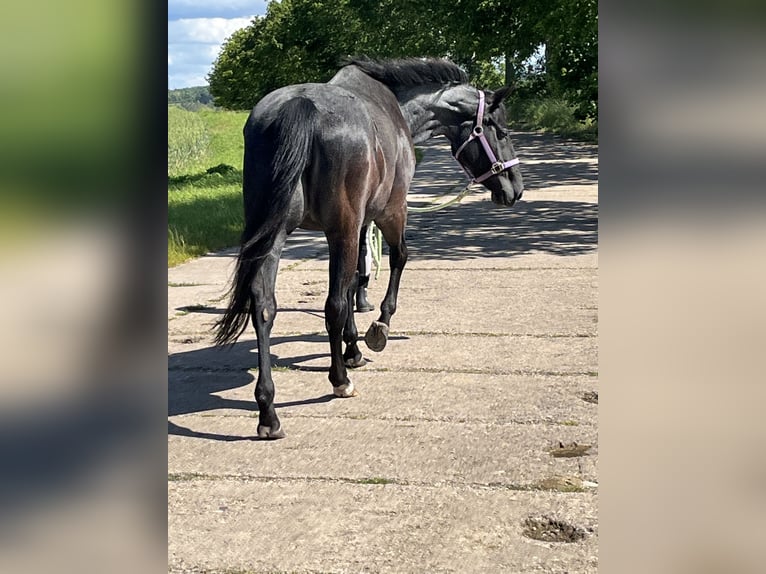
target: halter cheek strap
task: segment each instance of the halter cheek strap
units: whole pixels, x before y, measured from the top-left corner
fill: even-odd
[[[485,104],[485,100],[484,91],[478,90],[479,101],[476,120],[476,124],[468,139],[460,146],[453,157],[460,163],[458,159],[459,155],[467,145],[475,139],[479,140],[491,164],[490,170],[483,174],[477,177],[472,176],[464,166],[460,164],[470,179],[472,183],[479,183],[494,175],[499,174],[513,166],[519,164],[518,158],[503,162],[499,161],[493,151],[484,133],[483,126],[483,119]]]

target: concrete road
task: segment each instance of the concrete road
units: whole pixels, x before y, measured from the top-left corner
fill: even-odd
[[[597,147],[534,133],[514,133],[527,189],[523,200],[511,209],[494,206],[481,186],[458,206],[410,217],[407,234],[410,251],[387,349],[376,354],[361,346],[369,365],[350,373],[360,395],[353,399],[333,399],[327,376],[329,352],[322,311],[328,282],[326,245],[321,234],[298,231],[287,242],[277,282],[278,313],[272,339],[277,409],[288,438],[270,443],[254,440],[258,416],[253,396],[257,364],[256,336],[251,328],[230,351],[212,348],[210,327],[221,312],[236,250],[212,254],[168,271],[169,396],[168,503],[170,572],[398,572],[596,572],[598,563],[597,308]],[[465,179],[442,139],[427,144],[410,196],[421,206]],[[370,300],[378,307],[386,289],[388,267],[386,257],[379,279],[371,282]],[[377,313],[355,315],[362,334]]]

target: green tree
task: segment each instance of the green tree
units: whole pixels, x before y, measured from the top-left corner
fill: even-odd
[[[209,76],[210,86],[216,105],[242,109],[250,108],[266,93],[284,85],[330,79],[345,55],[366,55],[375,57],[446,56],[465,68],[477,86],[491,88],[507,83],[517,83],[528,75],[521,65],[542,45],[546,46],[544,65],[537,75],[545,78],[545,82],[536,81],[536,86],[544,85],[549,94],[567,99],[577,106],[580,116],[595,118],[597,111],[597,5],[595,0],[458,0],[439,2],[428,0],[283,0],[270,2],[265,17],[255,19],[249,27],[236,33],[224,44]]]
[[[255,19],[250,26],[234,33],[224,44],[208,77],[211,92],[217,105],[235,109],[248,109],[267,93],[279,87],[296,83],[328,80],[337,70],[341,57],[357,53],[363,33],[361,22],[354,11],[348,8],[348,0],[283,0],[270,3],[265,17]]]
[[[210,91],[213,96],[215,105],[232,109],[246,109],[251,106],[264,94],[268,91],[259,72],[263,66],[259,59],[258,48],[262,43],[265,24],[263,18],[255,18],[249,26],[233,33],[224,44],[208,76]]]
[[[591,118],[596,120],[598,109],[598,9],[596,0],[560,0],[543,23],[546,34],[545,43],[546,49],[545,60],[546,78],[553,93],[564,97],[577,106],[577,114],[580,119]]]

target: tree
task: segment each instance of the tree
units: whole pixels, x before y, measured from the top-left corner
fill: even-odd
[[[274,0],[269,5],[265,17],[255,19],[249,27],[236,33],[224,44],[209,76],[210,86],[216,105],[234,108],[250,108],[265,94],[281,86],[297,83],[328,80],[338,68],[344,55],[366,55],[374,57],[446,56],[465,68],[477,87],[495,88],[504,83],[516,83],[522,75],[522,65],[541,45],[545,45],[544,85],[551,94],[566,98],[577,105],[581,117],[595,117],[597,110],[597,5],[595,0],[469,0],[435,2],[431,0]]]
[[[596,119],[598,110],[598,8],[596,0],[560,0],[545,22],[546,38],[546,76],[552,92],[564,97],[577,106],[577,115],[582,119],[589,118]]]
[[[312,81],[327,81],[337,70],[341,57],[357,53],[363,32],[361,23],[354,11],[349,9],[347,0],[284,0],[270,3],[265,17],[255,19],[250,26],[234,33],[224,44],[208,77],[216,105],[238,109],[249,109],[264,95],[281,86]]]

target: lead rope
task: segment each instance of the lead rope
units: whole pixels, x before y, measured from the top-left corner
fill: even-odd
[[[375,272],[374,279],[377,280],[379,276],[381,268],[382,250],[382,244],[383,240],[382,233],[372,221],[367,229],[367,243],[371,251],[373,264],[375,265]]]
[[[372,221],[368,227],[367,236],[367,242],[371,249],[373,263],[375,266],[375,272],[374,279],[377,280],[379,276],[381,268],[383,238],[382,233]],[[469,182],[455,197],[451,199],[439,204],[420,207],[415,207],[409,204],[407,208],[408,212],[419,213],[435,212],[450,206],[461,202],[471,191],[470,187],[473,182]],[[443,195],[449,195],[461,187],[455,186],[448,192]]]

